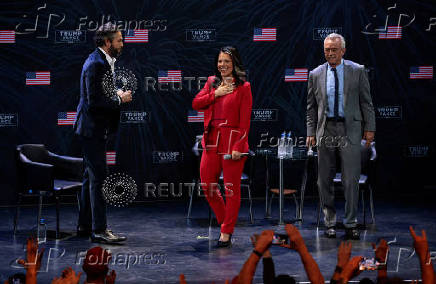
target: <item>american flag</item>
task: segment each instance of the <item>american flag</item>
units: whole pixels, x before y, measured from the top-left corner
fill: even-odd
[[[0,43],[15,43],[15,31],[13,30],[0,30]]]
[[[50,71],[39,71],[37,72],[26,72],[26,85],[50,85]]]
[[[253,37],[253,41],[276,41],[276,28],[255,28],[254,31]]]
[[[59,112],[58,115],[57,125],[74,125],[76,118],[77,112]]]
[[[116,152],[114,151],[110,151],[106,152],[106,161],[107,165],[115,165],[116,163]]]
[[[182,81],[182,74],[181,76],[182,71],[180,70],[170,70],[166,71],[160,70],[158,72],[158,82],[160,83],[164,83],[173,82],[178,83]]]
[[[199,112],[191,110],[191,111],[188,112],[188,122],[203,122],[204,120],[204,112]]]
[[[125,43],[147,43],[148,41],[148,30],[146,29],[139,29],[137,30],[128,30],[126,34],[124,39]]]
[[[433,66],[420,66],[418,67],[411,67],[410,70],[410,79],[432,79],[433,77]]]
[[[308,73],[308,69],[304,68],[299,68],[295,69],[286,69],[285,72],[285,82],[294,82],[301,81],[299,82],[306,81],[307,81]]]
[[[382,32],[379,33],[379,39],[401,39],[402,37],[402,27],[398,26],[388,26],[386,31]]]

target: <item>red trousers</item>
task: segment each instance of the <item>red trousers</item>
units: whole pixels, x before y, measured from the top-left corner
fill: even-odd
[[[232,234],[237,221],[241,198],[240,189],[241,176],[247,157],[243,157],[239,160],[223,160],[223,154],[218,154],[217,151],[212,150],[210,151],[203,151],[200,166],[200,175],[202,184],[202,188],[209,203],[216,216],[218,223],[221,224],[221,233]],[[220,192],[218,183],[221,172],[223,172],[224,184],[225,188],[224,192],[225,196],[225,202]]]

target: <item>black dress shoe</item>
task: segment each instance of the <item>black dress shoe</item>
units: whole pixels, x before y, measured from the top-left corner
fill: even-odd
[[[329,227],[324,233],[324,235],[328,238],[336,238],[336,232],[335,227]]]
[[[119,236],[112,234],[114,233],[110,230],[106,229],[105,231],[99,232],[93,232],[91,235],[91,240],[92,242],[103,243],[119,243],[125,241],[126,241],[127,238],[123,236]]]
[[[345,239],[350,240],[359,240],[360,238],[360,233],[358,229],[356,228],[346,228]]]
[[[232,243],[231,240],[232,234],[230,234],[229,237],[228,241],[220,241],[219,239],[216,247],[219,248],[227,248],[231,247]]]
[[[91,229],[80,226],[79,227],[78,225],[76,233],[77,231],[77,237],[90,237],[92,232],[92,230]]]

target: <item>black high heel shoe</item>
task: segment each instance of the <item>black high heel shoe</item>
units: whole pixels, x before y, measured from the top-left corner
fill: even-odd
[[[218,248],[227,248],[231,247],[232,241],[231,243],[232,234],[229,234],[229,238],[228,241],[222,241],[218,240],[217,247]]]

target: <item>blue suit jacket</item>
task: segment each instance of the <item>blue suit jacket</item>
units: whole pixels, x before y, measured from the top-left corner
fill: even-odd
[[[111,74],[111,68],[104,55],[97,47],[89,56],[85,62],[82,69],[80,85],[80,100],[77,109],[77,116],[74,128],[76,134],[87,137],[103,137],[104,135],[116,132],[119,124],[120,108],[118,100],[115,93],[108,95],[103,92],[103,79],[106,74]]]

